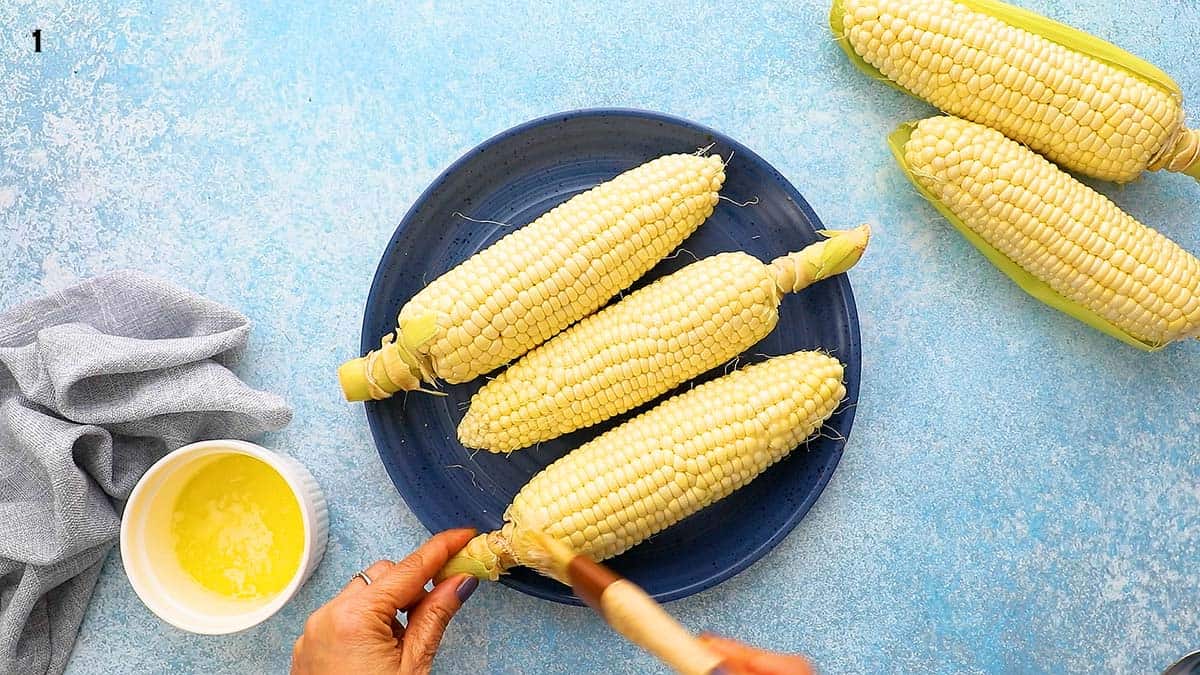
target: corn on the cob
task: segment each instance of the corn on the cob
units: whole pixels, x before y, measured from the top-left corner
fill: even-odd
[[[766,264],[743,252],[724,253],[699,261],[653,283],[570,328],[531,351],[476,393],[457,431],[463,445],[498,452],[513,451],[600,422],[645,403],[689,379],[726,362],[769,335],[779,319],[778,308],[784,294],[799,291],[820,280],[844,272],[857,262],[869,240],[869,226],[841,232],[825,232],[830,238]]]
[[[993,0],[835,0],[830,18],[833,31],[852,60],[869,73],[883,77],[950,114],[986,125],[1035,149],[1070,170],[1119,183],[1135,179],[1144,169],[1186,172],[1200,180],[1200,131],[1185,128],[1181,88],[1161,70],[1102,40],[1033,13]]]
[[[668,155],[646,163],[565,202],[463,262],[426,286],[400,309],[396,335],[385,337],[379,349],[339,367],[339,379],[348,400],[383,399],[400,390],[413,390],[438,378],[451,383],[465,382],[509,362],[596,309],[643,274],[693,232],[713,212],[724,177],[724,166],[719,156]]]
[[[1200,260],[1157,232],[1141,224],[1102,195],[1089,188],[1027,148],[984,126],[951,117],[934,117],[900,129],[891,137],[892,148],[914,183],[962,233],[994,263],[1033,296],[1129,344],[1148,350],[1160,348],[1171,342],[1200,334]]]
[[[523,532],[533,529],[549,535],[596,560],[613,557],[689,515],[729,495],[789,453],[798,444],[812,435],[834,412],[845,394],[842,365],[835,359],[817,352],[796,352],[744,368],[672,398],[574,450],[536,475],[514,498],[501,529],[475,538],[442,570],[442,577],[464,572],[493,580],[508,568],[530,562],[529,551],[538,547]]]

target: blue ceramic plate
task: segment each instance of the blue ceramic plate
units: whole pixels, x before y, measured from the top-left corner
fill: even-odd
[[[462,217],[524,225],[567,198],[657,156],[705,147],[727,159],[733,153],[722,195],[738,202],[758,201],[743,208],[722,200],[711,217],[683,244],[687,251],[660,263],[638,285],[717,252],[743,250],[766,260],[815,242],[822,224],[793,186],[759,156],[721,133],[684,120],[650,112],[604,109],[563,113],[526,123],[486,141],[453,164],[422,194],[397,228],[382,257],[366,305],[361,346],[364,353],[393,328],[399,308],[425,284],[503,235],[506,229]],[[803,446],[735,494],[612,560],[611,565],[661,601],[683,598],[726,580],[759,559],[789,532],[810,508],[834,471],[845,443],[850,431],[859,388],[860,346],[857,318],[850,285],[844,275],[785,298],[777,330],[743,356],[742,363],[803,349],[823,348],[845,362],[848,400],[830,421],[822,437]],[[366,413],[379,453],[397,489],[422,523],[432,531],[467,525],[488,531],[499,526],[506,504],[532,475],[571,449],[628,416],[508,456],[468,451],[457,440],[455,430],[469,399],[481,382],[445,387],[446,398],[415,393],[366,404]],[[567,588],[522,569],[501,578],[510,587],[551,601],[579,604]]]

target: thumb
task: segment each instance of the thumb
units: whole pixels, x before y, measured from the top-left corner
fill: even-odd
[[[397,609],[413,606],[425,593],[424,586],[453,554],[460,550],[474,535],[474,529],[456,529],[442,532],[432,537],[409,556],[392,566],[370,586],[364,596],[370,608],[383,616],[391,617]]]
[[[480,579],[464,574],[460,574],[445,580],[433,588],[428,594],[408,615],[408,622],[402,642],[402,673],[426,673],[430,671],[446,627],[463,603],[477,588]]]

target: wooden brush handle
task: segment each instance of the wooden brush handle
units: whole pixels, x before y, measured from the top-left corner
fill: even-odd
[[[639,586],[583,555],[571,557],[563,572],[580,598],[595,610],[619,633],[635,644],[648,651],[683,675],[710,675],[722,664],[722,658],[692,635]],[[569,551],[563,550],[562,557],[570,555]]]
[[[637,585],[625,579],[621,579],[606,587],[600,598],[600,611],[615,630],[631,641],[653,654],[665,663],[684,675],[708,675],[721,665],[722,658],[697,639]]]

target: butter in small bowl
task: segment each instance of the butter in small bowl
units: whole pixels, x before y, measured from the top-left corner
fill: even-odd
[[[292,597],[315,568],[324,551],[329,526],[325,499],[311,474],[295,460],[243,441],[222,440],[197,443],[175,450],[154,465],[139,481],[126,505],[121,531],[122,560],[133,588],[150,610],[172,625],[195,633],[222,634],[250,628],[272,615]]]

